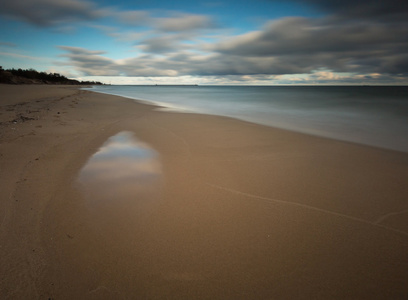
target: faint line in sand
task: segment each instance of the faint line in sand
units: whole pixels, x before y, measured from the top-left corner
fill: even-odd
[[[261,200],[270,203],[277,203],[286,205],[290,205],[298,207],[323,213],[332,215],[354,221],[381,228],[401,234],[408,237],[408,233],[407,232],[396,229],[386,226],[378,224],[378,220],[374,222],[359,218],[320,208],[304,204],[282,200],[265,197],[247,193],[237,190],[221,186],[206,182],[205,184],[214,188],[222,190],[236,194],[244,196]],[[387,217],[392,214],[389,214],[384,217]]]
[[[392,216],[408,213],[408,208],[407,210],[403,210],[398,212],[392,212],[384,215],[377,219],[374,223],[374,224],[378,224],[382,222],[386,219]]]

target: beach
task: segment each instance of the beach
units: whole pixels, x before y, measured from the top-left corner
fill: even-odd
[[[227,117],[163,111],[154,106],[115,96],[82,90],[73,86],[41,85],[0,85],[0,223],[0,299],[330,299],[403,299],[408,293],[408,153],[382,149],[268,127]],[[97,203],[89,199],[78,179],[84,166],[109,138],[123,132],[129,132],[157,153],[153,192],[143,188],[144,179],[139,182],[141,192],[131,195],[132,200]]]

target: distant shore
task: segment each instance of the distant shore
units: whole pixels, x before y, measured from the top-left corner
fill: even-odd
[[[70,79],[58,73],[53,73],[39,72],[33,69],[9,69],[5,70],[0,66],[0,84],[41,84],[64,85],[102,85],[102,82],[90,81],[81,81],[73,79]]]
[[[124,98],[82,90],[70,85],[0,85],[0,225],[0,298],[9,299],[47,298],[58,299],[112,299],[116,298],[183,299],[301,299],[355,298],[397,299],[407,296],[408,269],[408,202],[408,154],[341,142],[268,127],[224,117],[157,111],[155,107]],[[148,144],[159,153],[163,183],[160,200],[146,217],[137,219],[130,213],[133,204],[113,201],[104,209],[89,203],[79,187],[78,174],[87,161],[108,138],[122,131],[132,131],[138,139]],[[134,198],[135,203],[141,198],[136,194]]]

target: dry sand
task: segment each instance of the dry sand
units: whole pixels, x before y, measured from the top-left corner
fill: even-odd
[[[221,117],[163,112],[149,106],[118,97],[83,91],[71,86],[16,86],[0,85],[0,277],[0,299],[331,299],[335,298],[388,299],[406,298],[408,292],[408,154],[378,149],[285,131]],[[162,168],[160,196],[145,215],[133,214],[139,196],[134,194],[135,202],[112,202],[103,209],[88,202],[78,183],[78,174],[87,161],[109,137],[124,130],[134,132],[137,138],[149,144],[159,153]]]

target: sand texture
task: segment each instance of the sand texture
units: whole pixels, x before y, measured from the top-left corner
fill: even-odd
[[[24,86],[0,85],[0,299],[404,299],[408,293],[408,154],[368,147],[271,128],[222,117],[164,112],[150,106],[119,97],[83,91],[71,86]],[[154,176],[137,179],[128,193],[130,198],[102,202],[92,201],[77,178],[91,157],[112,136],[123,131],[130,132],[157,152]],[[99,172],[113,177],[112,172]]]

